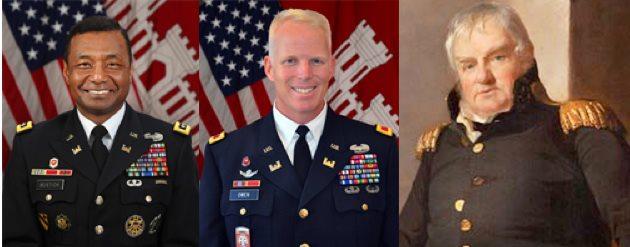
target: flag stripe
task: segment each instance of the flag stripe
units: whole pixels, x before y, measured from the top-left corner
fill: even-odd
[[[257,105],[254,99],[254,94],[251,88],[248,86],[238,91],[238,98],[240,102],[242,111],[245,119],[248,124],[260,118],[260,114],[258,110]]]
[[[203,83],[203,88],[207,98],[212,100],[208,102],[220,122],[220,126],[227,132],[232,131],[236,129],[236,124],[230,113],[226,100],[218,86],[218,85],[214,78],[208,69],[200,69],[200,78]],[[206,59],[205,54],[201,51],[199,60],[200,68],[209,68],[208,60]],[[200,104],[200,108],[204,106]]]
[[[3,55],[3,80],[2,84],[3,96],[3,100],[5,100],[9,108],[14,120],[19,123],[27,121],[33,119],[29,112],[26,103],[22,97],[22,94],[20,94],[19,89],[13,76],[12,71],[8,68],[8,64]],[[3,116],[7,116],[8,112],[4,112]],[[15,126],[13,124],[13,129]]]
[[[54,106],[55,104],[53,100],[51,92],[48,86],[48,81],[44,72],[42,68],[31,71],[31,76],[37,89],[38,94],[43,106]],[[54,107],[42,107],[46,119],[54,118],[57,114],[57,109]]]
[[[13,139],[16,133],[16,127],[17,123],[16,123],[15,119],[11,113],[12,112],[7,101],[5,97],[2,97],[2,112],[3,112],[2,116],[3,126],[2,124],[3,137],[7,139],[9,145],[4,147],[8,147],[8,149],[12,148]]]
[[[38,92],[34,88],[34,83],[30,73],[22,56],[21,51],[12,35],[5,16],[3,14],[3,43],[2,47],[4,56],[3,61],[7,64],[9,69],[13,74],[14,82],[20,82],[18,83],[13,83],[18,87],[18,92],[22,97],[28,111],[31,115],[33,121],[37,122],[45,120],[43,112],[43,107],[38,96]]]
[[[229,95],[225,97],[227,103],[232,116],[236,124],[237,128],[238,128],[242,127],[246,125],[246,123],[242,107],[238,94],[232,94],[234,95]]]
[[[64,112],[69,110],[73,107],[70,95],[67,87],[62,76],[62,67],[59,66],[59,63],[53,62],[44,66],[44,72],[48,82],[48,86],[51,90],[52,98],[58,112]]]
[[[251,85],[251,89],[253,92],[254,99],[256,103],[259,113],[260,116],[264,116],[270,112],[272,107],[269,96],[266,89],[265,90],[264,81],[259,81]]]

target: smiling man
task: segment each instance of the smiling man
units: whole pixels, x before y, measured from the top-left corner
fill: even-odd
[[[178,123],[174,126],[135,111],[124,103],[132,80],[131,49],[126,31],[114,20],[100,16],[86,18],[74,26],[69,34],[64,61],[63,77],[76,104],[76,108],[53,119],[33,126],[31,122],[18,125],[11,158],[7,167],[3,183],[3,246],[197,246],[198,204],[197,174],[192,151],[189,126]]]
[[[459,80],[447,99],[452,121],[429,130],[418,141],[417,151],[420,166],[411,192],[401,214],[400,236],[401,246],[609,246],[612,241],[621,246],[630,246],[630,159],[628,144],[622,139],[623,128],[610,111],[599,102],[579,100],[558,104],[550,101],[538,77],[533,47],[523,23],[512,8],[502,4],[481,3],[461,12],[452,19],[445,44],[449,60]]]
[[[265,73],[275,86],[275,98],[273,112],[248,126],[227,135],[224,133],[211,137],[205,151],[205,165],[200,187],[200,246],[275,246],[397,246],[397,234],[398,154],[396,142],[391,129],[380,125],[372,126],[340,116],[328,108],[324,99],[335,68],[335,61],[331,53],[332,48],[330,27],[326,18],[315,11],[291,9],[282,11],[276,15],[269,29],[269,55],[264,60]]]

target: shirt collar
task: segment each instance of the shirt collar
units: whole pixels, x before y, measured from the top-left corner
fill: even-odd
[[[282,140],[290,141],[296,133],[297,128],[300,124],[295,122],[284,115],[277,109],[275,102],[274,101],[273,111],[273,115],[277,131],[280,136]],[[321,112],[312,120],[305,124],[309,128],[309,132],[307,136],[311,135],[311,138],[319,139],[323,132],[327,111],[327,104],[325,103],[323,108]]]
[[[113,115],[102,124],[107,130],[109,135],[113,140],[116,135],[118,128],[122,121],[126,107],[126,103],[123,103],[122,107]],[[83,128],[89,141],[92,129],[98,125],[86,117],[77,109],[77,114]]]

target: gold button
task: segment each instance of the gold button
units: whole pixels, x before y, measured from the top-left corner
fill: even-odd
[[[47,201],[51,201],[53,197],[52,194],[48,194],[45,196],[45,200]]]
[[[486,182],[484,178],[479,176],[475,176],[472,181],[472,184],[476,186],[480,186],[484,184]]]
[[[470,247],[470,245],[464,245],[461,247]]]
[[[363,211],[367,211],[369,209],[368,204],[364,204],[366,203],[362,204],[361,208]]]
[[[99,195],[97,196],[95,201],[96,205],[100,205],[99,206],[103,204],[103,197]]]
[[[463,211],[464,203],[465,205],[465,200],[461,199],[457,200],[456,200],[454,205],[456,210],[456,211],[461,212]]]
[[[151,203],[152,201],[152,197],[149,195],[148,194],[145,198],[145,199],[147,203]]]
[[[482,143],[478,143],[474,145],[473,148],[473,152],[476,153],[481,153],[484,148],[484,144]]]
[[[472,222],[467,219],[463,219],[460,223],[460,227],[461,231],[466,232],[470,231],[472,227]]]
[[[302,243],[299,247],[310,247],[310,245],[306,243]]]
[[[308,210],[303,208],[304,209],[300,209],[298,214],[300,218],[304,219],[308,217],[309,213],[309,211]]]
[[[247,211],[244,207],[239,210],[240,215],[244,215],[248,212]]]
[[[104,229],[102,225],[97,225],[95,228],[95,232],[97,235],[101,235],[103,233]]]

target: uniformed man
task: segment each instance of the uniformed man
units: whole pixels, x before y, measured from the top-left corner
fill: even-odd
[[[630,162],[627,143],[622,138],[621,127],[608,108],[595,101],[572,101],[561,104],[551,104],[537,75],[532,44],[525,28],[515,11],[506,5],[482,3],[457,14],[451,22],[446,43],[446,49],[452,66],[460,80],[448,98],[452,121],[429,130],[420,138],[417,149],[420,165],[413,187],[401,215],[400,236],[401,246],[610,246],[612,241],[630,247]]]
[[[398,155],[396,141],[391,129],[380,125],[372,126],[340,116],[327,107],[324,98],[335,67],[335,62],[331,54],[331,34],[327,19],[315,11],[291,9],[278,13],[270,26],[269,55],[264,60],[265,73],[274,83],[276,96],[272,113],[246,127],[229,134],[222,133],[210,139],[205,151],[205,166],[201,180],[200,197],[200,246],[302,246],[397,246],[397,195]]]
[[[196,246],[198,242],[198,197],[196,167],[191,146],[190,127],[179,123],[174,126],[135,111],[125,103],[132,77],[131,50],[126,32],[113,20],[106,17],[89,17],[80,22],[70,31],[64,62],[63,76],[77,107],[49,121],[34,125],[30,122],[18,125],[11,158],[6,169],[3,186],[3,246]]]

